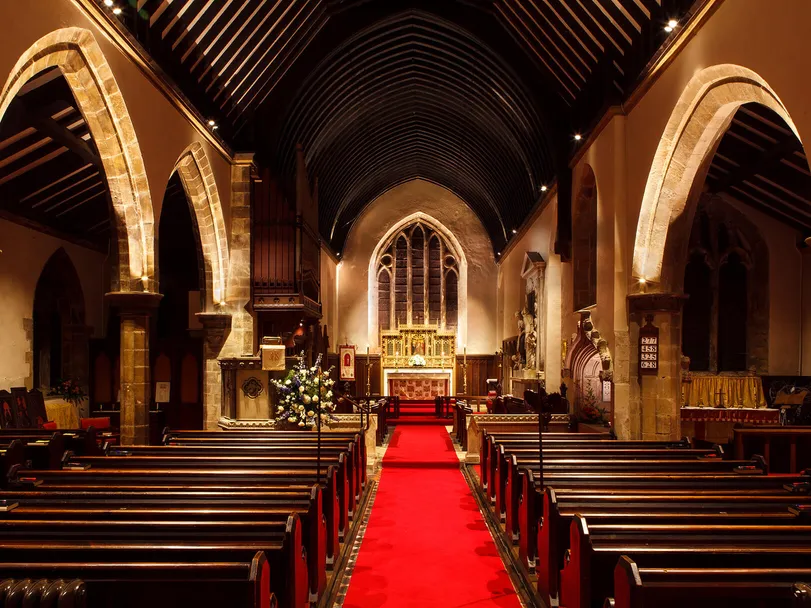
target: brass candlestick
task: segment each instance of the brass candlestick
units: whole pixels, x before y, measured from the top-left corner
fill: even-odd
[[[366,363],[366,397],[370,396],[371,392],[370,388],[371,374],[371,369],[374,364],[370,362],[369,346],[367,344]]]

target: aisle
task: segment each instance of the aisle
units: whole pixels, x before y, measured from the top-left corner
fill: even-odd
[[[410,607],[503,607],[516,608],[520,605],[510,580],[459,466],[449,435],[443,426],[427,424],[423,425],[399,425],[395,430],[383,461],[383,472],[368,525],[350,582],[343,608]]]

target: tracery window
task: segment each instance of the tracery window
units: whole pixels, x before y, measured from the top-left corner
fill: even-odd
[[[421,221],[415,221],[396,233],[378,256],[376,263],[378,294],[378,328],[382,331],[408,325],[433,325],[443,330],[452,330],[457,327],[458,317],[459,256],[443,235]]]

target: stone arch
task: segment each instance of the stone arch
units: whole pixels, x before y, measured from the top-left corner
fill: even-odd
[[[144,164],[133,125],[113,73],[92,33],[82,28],[71,27],[57,30],[42,37],[23,53],[0,92],[0,121],[19,90],[32,78],[50,67],[57,66],[69,85],[92,136],[101,158],[112,202],[117,240],[118,273],[113,277],[113,291],[151,291],[155,281],[154,252],[153,212]]]
[[[377,264],[382,254],[400,232],[415,222],[420,222],[440,234],[451,247],[457,262],[458,283],[457,288],[458,300],[457,339],[460,345],[466,343],[467,337],[467,260],[464,251],[455,235],[443,223],[423,212],[416,212],[394,223],[378,242],[369,260],[368,273],[368,334],[370,338],[379,336]]]
[[[227,239],[220,198],[210,162],[200,142],[194,142],[183,151],[175,165],[174,169],[178,174],[190,205],[203,257],[205,298],[206,309],[210,310],[213,305],[224,303],[226,299],[226,275],[229,264],[229,257]]]
[[[597,197],[598,193],[596,179],[593,168],[585,163],[573,207],[572,222],[573,301],[575,311],[582,310],[597,304]]]
[[[668,293],[678,291],[693,216],[702,185],[709,161],[739,107],[747,103],[755,102],[764,105],[779,115],[800,140],[799,133],[784,105],[770,86],[755,72],[738,65],[722,64],[703,69],[691,79],[673,110],[657,149],[648,178],[640,210],[633,256],[633,277],[637,285],[645,284],[645,291]]]

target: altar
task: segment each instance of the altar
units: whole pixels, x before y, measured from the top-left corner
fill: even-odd
[[[450,389],[452,385],[452,376],[451,369],[427,369],[419,367],[384,369],[384,394],[390,396],[398,396],[403,399],[416,400],[433,400],[436,395],[446,396],[451,394]]]

